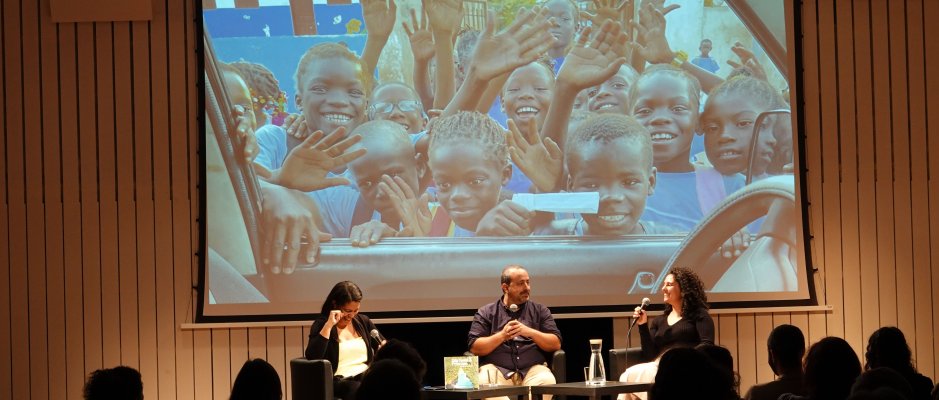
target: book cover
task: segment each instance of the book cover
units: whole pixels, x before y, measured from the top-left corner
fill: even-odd
[[[444,357],[444,380],[446,388],[451,389],[479,389],[479,383],[478,373],[479,369],[477,356],[459,356],[455,357]]]

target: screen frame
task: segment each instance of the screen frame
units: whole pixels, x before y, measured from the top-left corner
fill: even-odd
[[[711,308],[719,310],[781,308],[801,309],[819,306],[815,280],[818,269],[814,264],[812,249],[811,218],[807,190],[806,145],[805,120],[802,108],[806,105],[801,89],[804,83],[802,43],[797,33],[802,31],[802,4],[793,0],[784,0],[786,20],[786,36],[791,45],[791,51],[786,51],[785,64],[778,64],[780,72],[788,70],[790,98],[797,106],[792,107],[792,122],[797,131],[793,147],[795,188],[802,214],[802,229],[797,231],[803,245],[802,249],[805,278],[808,289],[808,298],[791,300],[726,301],[710,303]],[[199,109],[200,135],[198,152],[200,165],[200,200],[198,217],[200,250],[196,255],[198,266],[197,282],[194,288],[198,296],[194,323],[220,323],[298,321],[311,320],[318,316],[317,312],[283,314],[206,315],[208,249],[207,230],[206,151],[206,109],[204,89],[209,87],[205,79],[206,73],[199,75]],[[428,318],[464,317],[473,313],[476,309],[450,309],[444,310],[368,312],[373,319],[393,319],[397,322],[426,322]],[[633,305],[622,304],[616,305],[582,306],[553,306],[551,312],[569,317],[587,318],[631,312]],[[212,52],[200,41],[196,41],[197,65],[198,69],[206,72],[205,57]],[[749,6],[744,0],[727,1],[742,21]],[[781,50],[778,44],[764,43],[772,34],[761,35],[754,33],[754,38],[769,51]],[[196,34],[204,38],[208,37],[204,25],[204,19],[200,18],[196,24]],[[658,311],[665,307],[660,304],[653,304],[649,310]],[[198,14],[202,16],[203,8],[201,3],[196,5]],[[314,312],[320,304],[311,304],[309,309]]]

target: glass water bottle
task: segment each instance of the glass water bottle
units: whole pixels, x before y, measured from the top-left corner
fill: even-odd
[[[591,339],[590,342],[591,353],[588,368],[586,380],[588,385],[602,385],[606,383],[605,369],[601,351],[602,343],[602,339]]]

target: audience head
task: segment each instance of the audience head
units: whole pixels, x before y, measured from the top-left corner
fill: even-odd
[[[815,343],[809,348],[804,364],[804,375],[803,379],[806,391],[812,399],[828,399],[837,400],[846,399],[854,382],[861,372],[861,365],[856,353],[845,340],[837,337],[826,337]]]
[[[732,354],[726,347],[718,345],[702,343],[696,346],[695,349],[705,355],[711,363],[720,368],[725,373],[730,375],[733,383],[732,388],[733,392],[732,395],[736,395],[739,394],[739,377],[734,370],[734,360]]]
[[[801,367],[802,359],[805,353],[805,339],[801,330],[797,327],[788,324],[785,324],[775,327],[770,334],[767,342],[769,357],[769,363],[773,371],[777,375],[782,375],[786,373],[797,372],[801,373]]]
[[[397,339],[390,339],[376,352],[373,361],[375,362],[387,359],[394,359],[399,361],[408,366],[413,372],[418,381],[422,381],[427,370],[427,365],[415,348],[408,343]]]
[[[84,400],[143,400],[143,386],[140,373],[136,370],[130,367],[124,366],[119,366],[114,368],[97,370],[91,373],[86,382],[84,388]]]
[[[911,375],[915,370],[912,359],[912,353],[903,333],[898,327],[882,327],[874,332],[869,338],[865,355],[865,364],[864,369],[869,370],[880,367],[885,367],[890,368],[904,375]]]
[[[277,372],[272,365],[262,359],[259,358],[246,361],[239,372],[233,384],[231,393],[230,400],[280,400],[282,397],[281,381]]]
[[[670,313],[676,304],[680,304],[682,316],[692,318],[696,316],[701,312],[707,312],[709,307],[707,303],[707,297],[702,282],[695,272],[689,268],[677,267],[673,267],[668,273],[664,281],[663,288],[666,315]]]
[[[396,359],[384,359],[373,363],[365,373],[355,395],[355,400],[382,400],[386,399],[407,400],[417,400],[421,398],[420,385],[411,368]]]
[[[884,367],[876,367],[861,374],[854,383],[851,389],[852,399],[854,395],[865,394],[876,394],[879,389],[886,389],[895,392],[895,398],[913,399],[914,395],[913,390],[909,382],[898,372],[890,368]]]
[[[703,352],[690,348],[673,348],[665,353],[660,360],[654,383],[648,394],[649,400],[722,399],[733,399],[736,395],[734,390],[733,377],[722,368],[713,364]]]

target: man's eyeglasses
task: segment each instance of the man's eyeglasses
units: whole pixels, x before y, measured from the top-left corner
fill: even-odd
[[[419,101],[411,100],[403,100],[396,102],[383,102],[375,103],[369,106],[370,119],[373,119],[375,115],[387,115],[391,113],[396,106],[401,112],[409,112],[422,111],[422,106]]]

